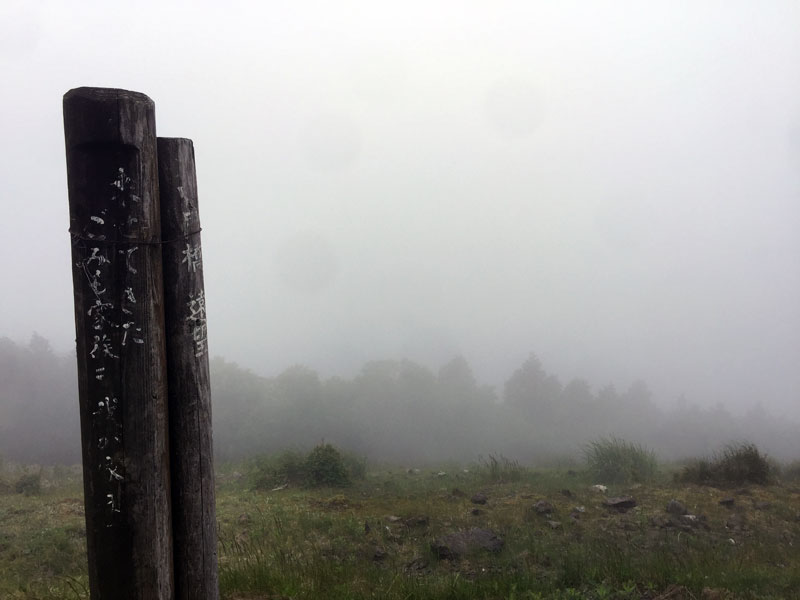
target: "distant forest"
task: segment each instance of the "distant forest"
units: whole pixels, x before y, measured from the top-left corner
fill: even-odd
[[[353,379],[332,378],[323,380],[313,369],[297,365],[274,377],[261,377],[219,357],[211,361],[212,403],[216,460],[234,460],[290,448],[305,449],[323,440],[373,460],[418,465],[451,460],[465,462],[494,453],[528,463],[546,464],[580,457],[583,444],[602,436],[614,436],[648,445],[664,459],[710,455],[726,442],[748,440],[778,459],[800,458],[799,425],[774,418],[758,406],[742,417],[733,416],[720,404],[708,410],[686,402],[667,410],[656,406],[645,382],[636,382],[623,392],[610,385],[594,390],[588,382],[578,378],[565,383],[546,371],[534,354],[513,371],[500,392],[477,382],[466,359],[457,356],[436,371],[406,360],[369,361]],[[0,337],[0,457],[25,463],[71,464],[80,462],[80,437],[75,356],[54,353],[47,340],[35,334],[26,346]]]

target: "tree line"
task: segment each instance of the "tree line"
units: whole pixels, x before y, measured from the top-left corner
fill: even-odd
[[[800,457],[800,440],[796,437],[797,424],[775,419],[758,405],[745,416],[735,417],[720,404],[707,409],[685,401],[667,410],[656,404],[645,382],[638,381],[621,391],[610,385],[594,390],[589,382],[577,378],[564,383],[547,371],[533,354],[511,374],[500,391],[478,382],[464,357],[455,357],[436,371],[407,360],[368,361],[354,378],[322,378],[312,368],[294,365],[273,378],[259,376],[219,357],[211,361],[212,404],[215,451],[217,460],[235,460],[289,448],[308,449],[324,440],[370,459],[406,464],[434,463],[447,460],[468,461],[483,456],[502,454],[521,461],[545,463],[580,456],[584,444],[597,438],[615,436],[648,445],[664,459],[708,455],[727,441],[747,439],[779,459]],[[0,454],[12,460],[45,464],[80,462],[79,423],[75,356],[54,353],[46,339],[35,334],[26,346],[0,337]]]

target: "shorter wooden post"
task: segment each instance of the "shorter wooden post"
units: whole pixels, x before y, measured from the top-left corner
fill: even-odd
[[[215,600],[219,598],[210,392],[206,314],[194,150],[190,139],[158,138],[158,158],[165,289],[165,316],[167,339],[171,472],[176,600]]]

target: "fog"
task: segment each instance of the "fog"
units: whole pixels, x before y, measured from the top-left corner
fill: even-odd
[[[330,376],[356,382],[371,360],[413,364],[432,374],[461,355],[482,392],[502,404],[505,384],[533,353],[562,385],[581,377],[595,396],[610,383],[621,393],[644,380],[660,419],[681,402],[743,418],[759,404],[772,416],[800,419],[800,69],[800,5],[795,2],[465,2],[119,3],[10,0],[0,4],[0,64],[5,88],[0,98],[0,254],[0,335],[25,346],[35,330],[62,356],[75,346],[61,98],[68,89],[81,86],[117,87],[145,92],[156,102],[159,135],[193,138],[196,148],[210,352],[270,380],[297,364],[314,371],[327,387]],[[215,414],[224,414],[222,395],[214,399]]]

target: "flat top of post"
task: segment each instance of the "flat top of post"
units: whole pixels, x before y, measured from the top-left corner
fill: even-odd
[[[83,98],[96,101],[105,101],[124,100],[145,102],[151,104],[155,104],[147,95],[139,92],[114,88],[88,87],[79,87],[69,90],[64,96],[64,101],[74,98]]]

